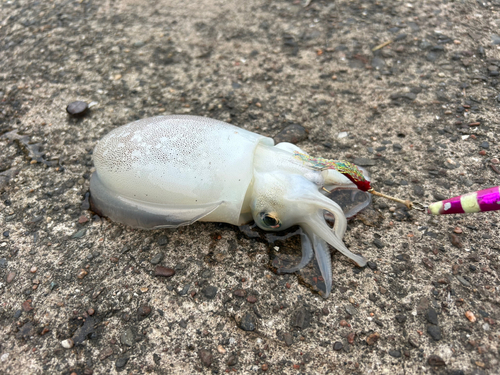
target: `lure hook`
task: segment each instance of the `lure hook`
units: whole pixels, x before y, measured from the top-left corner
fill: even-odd
[[[416,210],[422,211],[426,211],[428,207],[428,206],[425,205],[419,202],[413,202],[413,206],[412,208]]]

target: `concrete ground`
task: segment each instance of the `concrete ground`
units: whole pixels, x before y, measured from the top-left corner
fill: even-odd
[[[129,374],[253,373],[288,374],[499,374],[500,256],[499,212],[433,217],[381,200],[351,220],[344,241],[353,251],[362,253],[371,263],[362,270],[332,248],[333,294],[326,300],[316,293],[317,273],[312,264],[300,274],[276,275],[274,265],[299,257],[298,236],[273,242],[262,232],[214,223],[199,223],[176,230],[141,231],[115,224],[88,211],[89,178],[93,170],[92,151],[97,141],[110,130],[134,120],[162,114],[190,114],[216,118],[279,140],[293,141],[312,155],[354,161],[370,170],[374,186],[382,192],[427,203],[500,184],[500,0],[486,1],[353,1],[81,0],[2,0],[0,10],[0,374],[98,374],[122,372]],[[85,116],[77,119],[66,114],[66,105],[77,100],[94,104]],[[175,270],[173,277],[156,276],[161,266]]]

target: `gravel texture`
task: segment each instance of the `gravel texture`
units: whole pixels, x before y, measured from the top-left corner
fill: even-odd
[[[277,236],[217,223],[199,223],[176,230],[141,231],[115,224],[90,212],[88,192],[93,146],[108,131],[134,120],[161,114],[189,114],[213,117],[280,140],[290,140],[314,156],[355,161],[369,170],[375,187],[382,192],[426,203],[500,184],[500,38],[500,1],[306,1],[115,0],[45,1],[12,0],[0,2],[0,322],[0,374],[144,374],[241,373],[300,374],[497,374],[500,367],[500,252],[499,213],[433,217],[375,198],[372,207],[350,221],[344,242],[370,261],[365,269],[356,268],[347,258],[332,250],[334,289],[326,301],[314,291],[319,283],[313,263],[297,275],[276,275],[273,260],[297,262],[300,251],[297,237]]]

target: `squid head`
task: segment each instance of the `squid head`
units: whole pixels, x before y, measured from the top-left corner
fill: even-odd
[[[365,258],[350,251],[342,241],[347,225],[347,220],[340,206],[321,192],[323,186],[336,187],[349,186],[353,183],[338,171],[331,169],[322,169],[300,159],[308,156],[295,147],[289,144],[279,144],[271,149],[265,150],[258,150],[254,165],[254,180],[250,204],[254,221],[262,229],[268,231],[278,231],[286,229],[294,225],[299,225],[302,230],[302,258],[299,264],[291,268],[278,270],[279,273],[293,273],[305,267],[315,255],[326,287],[325,299],[329,295],[332,285],[332,276],[331,259],[328,244],[336,249],[351,259],[359,266],[363,267],[367,264]],[[325,211],[330,213],[336,218],[332,229],[325,220]]]

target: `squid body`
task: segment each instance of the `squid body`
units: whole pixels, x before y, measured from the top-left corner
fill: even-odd
[[[175,115],[143,119],[113,130],[98,143],[93,153],[95,169],[90,182],[91,201],[95,211],[117,222],[143,229],[172,228],[191,224],[196,221],[219,222],[240,225],[253,221],[265,231],[279,231],[298,224],[302,230],[302,258],[299,264],[289,269],[278,269],[282,273],[295,272],[306,266],[315,254],[326,288],[325,299],[330,294],[332,283],[331,261],[328,243],[360,266],[365,266],[366,259],[348,250],[342,241],[346,228],[346,219],[339,205],[325,196],[322,189],[357,188],[351,180],[337,170],[325,167],[328,161],[324,159],[314,159],[292,144],[282,143],[275,145],[272,139],[217,120],[202,117]],[[325,210],[336,218],[332,229],[324,217]]]

